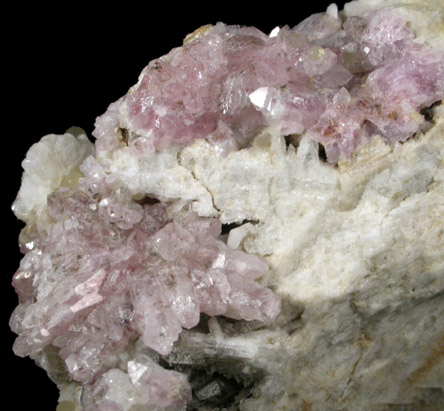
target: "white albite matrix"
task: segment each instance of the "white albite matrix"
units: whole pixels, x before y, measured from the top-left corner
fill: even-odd
[[[141,199],[147,196],[169,203],[172,214],[187,204],[201,217],[218,217],[223,224],[234,226],[225,239],[228,247],[263,257],[271,268],[259,281],[271,289],[282,299],[282,310],[275,322],[237,321],[217,316],[192,329],[184,330],[168,355],[162,356],[148,349],[140,338],[130,343],[127,349],[109,360],[113,365],[84,393],[80,384],[67,378],[62,364],[52,349],[33,354],[33,358],[45,368],[60,388],[60,409],[81,410],[81,396],[103,395],[102,404],[112,404],[119,410],[162,409],[162,401],[169,405],[165,386],[151,393],[138,389],[138,381],[149,380],[153,361],[166,365],[175,373],[170,381],[172,392],[185,384],[184,374],[194,383],[192,405],[206,411],[222,407],[231,410],[436,410],[444,408],[444,108],[442,104],[431,109],[431,119],[426,128],[404,143],[389,144],[378,135],[362,146],[348,159],[343,158],[334,166],[320,158],[318,143],[305,134],[289,142],[272,127],[262,129],[247,147],[240,149],[198,139],[186,146],[177,145],[145,152],[143,156],[134,156],[126,143],[111,151],[100,150],[96,157],[112,187],[116,183],[129,198]],[[22,248],[33,249],[28,243],[36,231],[42,236],[47,236],[53,223],[47,212],[46,197],[60,187],[72,188],[82,174],[79,168],[84,159],[93,153],[93,145],[82,135],[66,134],[62,136],[46,136],[28,152],[22,186],[13,207],[16,215],[27,223]],[[433,47],[444,47],[444,8],[439,0],[419,1],[362,0],[348,3],[342,13],[347,18],[382,7],[391,6],[408,21],[418,41]],[[261,104],[263,97],[258,89],[250,98],[254,104]],[[335,25],[335,8],[330,6],[327,15]],[[151,409],[147,402],[157,394],[160,400]],[[222,392],[227,403],[216,403]]]
[[[79,167],[86,157],[94,153],[94,147],[82,130],[74,128],[63,135],[48,135],[44,137],[30,148],[22,164],[24,170],[21,187],[12,208],[16,216],[28,224],[35,225],[39,232],[48,234],[48,229],[51,225],[46,208],[48,196],[60,187],[74,187],[81,175]]]

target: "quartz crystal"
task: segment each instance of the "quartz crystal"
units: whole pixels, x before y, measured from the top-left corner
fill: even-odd
[[[444,119],[441,103],[444,93],[444,10],[438,1],[357,0],[347,4],[341,13],[335,4],[292,27],[277,27],[268,34],[252,27],[219,24],[204,26],[185,37],[184,44],[147,65],[135,85],[96,119],[93,145],[82,129],[74,128],[61,135],[47,135],[29,149],[23,164],[22,184],[12,210],[26,225],[19,236],[23,258],[12,282],[20,301],[9,322],[17,336],[13,349],[16,355],[32,357],[60,387],[60,406],[89,411],[217,409],[269,410],[394,409],[402,404],[417,409],[444,408]]]

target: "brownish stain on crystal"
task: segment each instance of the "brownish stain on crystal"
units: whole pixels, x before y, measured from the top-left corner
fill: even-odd
[[[312,404],[304,399],[302,400],[301,409],[303,411],[312,411]]]
[[[367,108],[371,105],[370,104],[367,100],[361,99],[357,100],[357,104],[356,102],[358,108],[362,109]],[[364,84],[363,86],[365,86]]]
[[[185,38],[183,42],[183,44],[186,44],[191,42],[201,37],[209,30],[214,26],[211,24],[207,24],[209,25],[204,25],[200,27],[193,32],[188,34]]]
[[[388,115],[387,117],[391,120],[395,121],[398,120],[399,117],[397,112],[395,111],[391,111]]]
[[[129,145],[128,140],[129,142],[129,133],[127,129],[123,128],[120,128],[118,129],[121,135],[122,141],[124,143],[128,146]]]
[[[444,333],[430,354],[414,372],[410,376],[407,380],[405,384],[406,388],[413,386],[420,382],[430,371],[436,363],[444,358]]]
[[[336,130],[339,124],[336,120],[330,120],[328,125],[327,127],[323,129],[323,133],[325,136],[329,136],[336,132]]]

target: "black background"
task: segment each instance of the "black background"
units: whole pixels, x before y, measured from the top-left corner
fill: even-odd
[[[251,4],[243,2],[232,3],[207,1],[204,5],[194,2],[182,2],[180,7],[168,2],[140,2],[136,4],[120,2],[100,6],[90,1],[90,6],[81,6],[76,2],[60,2],[58,7],[40,5],[31,7],[19,3],[3,15],[2,44],[3,78],[2,97],[3,101],[1,138],[2,142],[2,175],[7,187],[6,194],[2,199],[2,214],[7,222],[3,235],[3,261],[7,262],[1,274],[4,305],[1,322],[3,329],[2,349],[7,361],[3,363],[2,373],[6,381],[4,404],[15,410],[56,410],[58,391],[43,371],[27,358],[23,359],[14,356],[11,347],[15,337],[8,327],[9,316],[18,302],[10,283],[21,257],[16,243],[22,224],[15,219],[10,208],[20,185],[21,163],[29,147],[43,136],[51,133],[60,134],[73,125],[82,127],[90,136],[96,116],[102,114],[110,103],[122,96],[137,80],[138,74],[149,61],[166,53],[172,48],[180,46],[186,34],[205,24],[221,22],[229,24],[253,25],[268,33],[275,27],[287,24],[292,27],[312,13],[324,11],[330,2],[315,0],[308,2],[255,2]],[[339,9],[345,2],[337,2]]]

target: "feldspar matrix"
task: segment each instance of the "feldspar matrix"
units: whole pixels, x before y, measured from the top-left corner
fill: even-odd
[[[18,336],[13,349],[18,356],[30,356],[45,369],[61,390],[60,402],[74,410],[198,409],[390,409],[390,404],[442,407],[443,355],[439,348],[444,332],[444,193],[444,141],[442,99],[444,95],[444,41],[442,9],[410,1],[405,4],[361,0],[349,3],[341,13],[334,4],[293,27],[278,27],[268,34],[250,26],[205,25],[186,37],[182,46],[149,63],[134,86],[97,119],[93,145],[79,128],[62,135],[46,135],[27,152],[21,188],[12,209],[26,224],[19,238],[24,256],[12,281],[20,299],[9,325]]]

